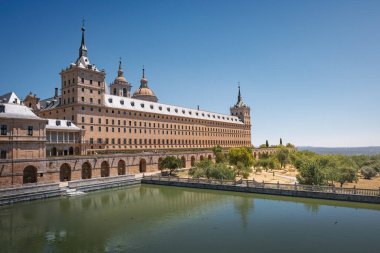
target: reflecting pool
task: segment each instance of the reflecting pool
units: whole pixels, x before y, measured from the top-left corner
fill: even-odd
[[[75,197],[63,197],[23,203],[0,207],[0,252],[178,252],[293,252],[345,252],[380,252],[379,242],[380,222],[380,205],[342,202],[285,197],[162,186],[141,185],[89,193]]]

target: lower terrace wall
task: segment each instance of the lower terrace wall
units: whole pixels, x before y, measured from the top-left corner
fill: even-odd
[[[0,160],[0,188],[25,186],[30,185],[26,182],[41,184],[52,183],[63,181],[70,181],[83,179],[83,169],[85,162],[90,169],[90,178],[96,178],[112,176],[150,172],[154,172],[159,170],[159,161],[167,156],[173,155],[184,160],[184,168],[190,168],[194,162],[200,161],[202,159],[214,159],[214,154],[210,151],[187,151],[179,152],[146,152],[130,154],[102,154],[83,156],[70,156],[54,157],[27,159],[9,160]],[[28,175],[27,169],[33,174]]]

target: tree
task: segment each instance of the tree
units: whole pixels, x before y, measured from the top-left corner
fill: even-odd
[[[209,159],[205,159],[203,160],[198,162],[193,166],[195,167],[190,168],[188,174],[194,178],[199,178],[206,177],[208,178],[209,173],[208,171],[212,166],[213,165],[211,161]]]
[[[295,145],[291,144],[292,143],[287,143],[286,146],[288,148],[295,148]]]
[[[207,178],[221,179],[226,180],[234,180],[236,176],[235,172],[231,169],[231,167],[225,164],[220,163],[218,164],[213,164],[207,172]]]
[[[287,148],[283,148],[283,147],[279,149],[278,150],[276,153],[276,157],[279,162],[281,166],[282,169],[288,161],[289,154],[289,150]]]
[[[229,151],[228,155],[230,164],[235,166],[235,169],[238,164],[238,162],[242,163],[244,166],[249,168],[253,165],[254,161],[253,155],[251,150],[249,148],[243,147],[239,147],[241,148],[231,148]],[[238,176],[240,173],[239,172],[238,170]]]
[[[226,161],[226,157],[221,146],[219,145],[212,147],[212,150],[215,156],[215,162],[218,163],[225,163]]]
[[[283,145],[282,140],[282,138],[280,138],[280,146],[282,146]]]
[[[266,144],[265,144],[267,148],[269,147],[269,143],[267,139],[266,142]]]
[[[363,166],[360,170],[362,175],[363,175],[365,179],[370,179],[375,176],[376,176],[377,173],[375,169],[369,166]]]
[[[169,169],[169,175],[171,175],[173,171],[174,171],[182,166],[182,160],[176,157],[172,156],[166,156],[160,163],[160,167],[163,169]]]
[[[248,166],[247,166],[243,163],[242,162],[238,162],[235,168],[236,171],[238,175],[242,175],[243,177],[243,178],[247,179],[249,176],[249,175],[252,171],[252,169]]]
[[[299,174],[297,175],[297,179],[301,184],[316,185],[321,185],[326,184],[327,181],[326,174],[323,167],[319,162],[314,159],[306,161],[300,165]]]
[[[268,171],[268,169],[275,169],[279,165],[275,158],[267,156],[268,157],[262,158],[256,161],[255,166],[255,167],[259,167],[265,169],[265,171]]]
[[[338,168],[337,174],[337,178],[336,180],[340,183],[340,187],[343,187],[343,184],[347,182],[353,183],[351,182],[356,181],[357,181],[357,171],[355,168],[351,167],[340,167],[342,168]]]
[[[214,164],[210,161],[206,160],[204,160],[195,164],[195,166],[189,170],[189,175],[193,177],[194,178],[200,178],[204,177],[209,178],[231,180],[235,179],[236,174],[235,173],[233,169],[229,165],[222,163],[218,163]]]

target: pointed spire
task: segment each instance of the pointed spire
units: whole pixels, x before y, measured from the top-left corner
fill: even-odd
[[[237,103],[235,104],[235,108],[238,107],[246,107],[246,106],[243,101],[241,94],[240,86],[240,82],[238,82],[238,94]]]
[[[142,75],[142,79],[140,81],[140,88],[146,88],[148,87],[147,82],[148,84],[148,81],[145,77],[145,69],[143,64]]]
[[[85,45],[85,39],[84,35],[85,31],[84,22],[85,21],[83,18],[82,23],[82,28],[81,26],[82,36],[81,45],[79,49],[79,58],[83,57],[81,56],[87,57],[87,49]]]
[[[123,76],[122,64],[121,66],[122,62],[121,60],[122,60],[120,56],[119,60],[119,63],[118,76],[119,77]]]
[[[238,82],[238,102],[236,103],[240,103],[242,100],[240,88],[240,82]]]

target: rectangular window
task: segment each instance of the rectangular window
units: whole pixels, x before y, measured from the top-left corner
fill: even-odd
[[[33,135],[33,126],[28,126],[28,135],[31,136]]]
[[[82,117],[82,123],[86,122],[85,121],[85,117]]]
[[[84,83],[84,78],[81,78],[81,83]]]
[[[81,96],[81,101],[84,102],[85,101],[83,96],[82,98]]]
[[[1,135],[7,135],[7,125],[1,125]]]
[[[90,80],[90,85],[92,85],[92,80]]]
[[[93,138],[90,138],[90,144],[93,144]]]
[[[0,155],[0,159],[6,159],[6,151],[5,150],[1,150]]]

